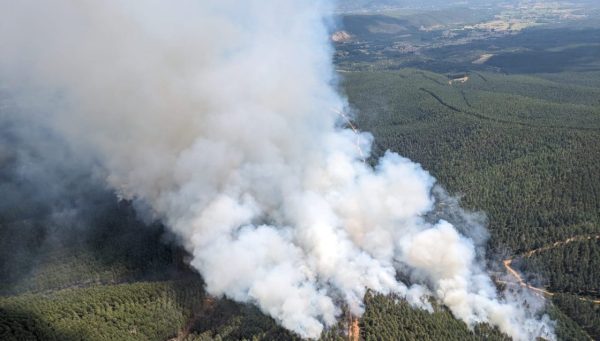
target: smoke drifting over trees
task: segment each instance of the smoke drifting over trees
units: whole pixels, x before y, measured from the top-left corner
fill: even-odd
[[[34,122],[66,140],[73,152],[93,159],[108,185],[123,197],[132,200],[171,229],[193,256],[191,264],[205,279],[208,292],[251,303],[303,337],[314,338],[337,320],[344,305],[354,314],[361,315],[365,290],[402,295],[413,305],[429,310],[428,296],[435,297],[448,306],[455,316],[470,324],[489,322],[516,339],[553,338],[551,323],[535,314],[536,299],[499,295],[483,265],[481,225],[459,211],[461,227],[435,218],[434,179],[418,165],[390,151],[373,168],[361,160],[370,149],[371,135],[364,133],[357,138],[354,131],[340,127],[338,112],[345,110],[345,101],[335,90],[328,34],[330,3],[316,0],[254,1],[213,0],[201,1],[80,1],[62,0],[46,1],[0,1],[1,80],[21,109],[20,122]],[[43,145],[44,139],[23,130],[22,137]],[[409,279],[410,283],[399,282],[398,277]]]

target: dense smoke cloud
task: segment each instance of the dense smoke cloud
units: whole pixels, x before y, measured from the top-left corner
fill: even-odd
[[[22,107],[24,118],[37,121],[63,136],[81,155],[91,155],[103,167],[107,183],[123,197],[140,202],[172,229],[193,257],[191,264],[203,275],[209,293],[255,304],[290,330],[308,338],[317,338],[326,327],[334,325],[343,305],[360,316],[366,290],[403,295],[414,305],[430,310],[427,296],[434,296],[450,308],[454,315],[471,325],[488,321],[516,339],[527,340],[539,335],[552,338],[551,328],[517,300],[500,298],[482,262],[481,246],[485,235],[470,216],[454,212],[465,225],[456,227],[446,220],[432,219],[435,202],[432,191],[435,181],[420,165],[388,151],[374,168],[363,162],[370,149],[371,136],[339,127],[339,115],[346,103],[335,91],[327,24],[330,3],[314,0],[263,1],[204,0],[150,1],[0,0],[0,69],[2,81]],[[398,273],[411,280],[410,284],[398,281]]]

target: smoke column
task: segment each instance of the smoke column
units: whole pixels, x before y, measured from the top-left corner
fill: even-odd
[[[0,82],[21,106],[21,117],[42,124],[65,137],[83,155],[91,155],[102,168],[108,185],[125,198],[137,201],[174,231],[193,258],[191,265],[201,273],[211,294],[253,304],[302,337],[317,338],[324,329],[335,324],[343,306],[360,316],[366,290],[401,295],[417,307],[431,309],[426,297],[433,296],[449,307],[453,314],[470,325],[487,321],[518,340],[530,340],[540,335],[553,340],[551,325],[517,300],[498,294],[482,262],[481,243],[469,237],[469,226],[455,226],[446,221],[425,219],[435,206],[432,189],[436,181],[416,163],[388,151],[373,168],[361,161],[370,148],[371,135],[341,128],[338,114],[347,104],[335,91],[327,22],[331,4],[317,0],[212,0],[146,1],[122,0],[0,0]],[[410,280],[410,284],[397,280],[398,272]]]

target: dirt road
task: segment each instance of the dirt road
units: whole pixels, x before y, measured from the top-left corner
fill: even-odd
[[[528,251],[503,261],[503,264],[507,272],[514,278],[516,282],[508,282],[500,281],[501,283],[508,284],[516,284],[525,287],[542,296],[551,297],[555,295],[555,293],[547,290],[546,289],[533,286],[526,282],[522,277],[512,266],[513,258],[520,257],[527,258],[539,253],[563,246],[575,242],[591,240],[595,239],[600,240],[600,235],[592,236],[588,235],[586,236],[577,236],[566,239],[565,240],[556,242],[552,244]],[[600,300],[597,300],[580,297],[580,300],[598,304],[600,304]]]

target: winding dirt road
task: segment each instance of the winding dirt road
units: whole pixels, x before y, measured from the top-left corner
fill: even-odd
[[[502,262],[507,272],[514,278],[516,282],[497,281],[504,284],[515,284],[529,289],[537,294],[548,297],[552,297],[556,294],[545,289],[533,286],[526,282],[518,272],[511,266],[514,258],[519,257],[527,258],[539,253],[563,246],[575,242],[594,240],[600,240],[600,235],[588,235],[584,236],[577,236],[566,239],[565,240],[556,242],[552,244],[528,251],[524,253],[505,260]],[[600,300],[597,300],[580,297],[579,300],[590,302],[596,304],[600,304]]]

